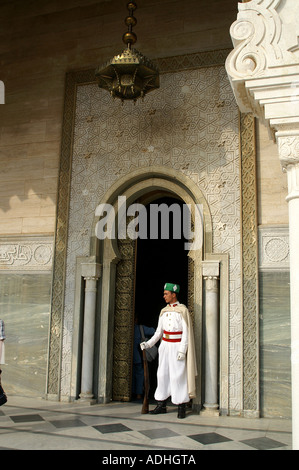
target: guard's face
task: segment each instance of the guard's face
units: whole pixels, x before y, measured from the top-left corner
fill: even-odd
[[[174,303],[176,299],[176,294],[170,291],[165,290],[163,296],[166,303]]]

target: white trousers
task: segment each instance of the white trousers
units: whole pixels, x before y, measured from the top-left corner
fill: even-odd
[[[167,342],[162,340],[159,349],[159,356],[157,376],[157,388],[155,394],[155,399],[158,401],[163,401],[171,396],[172,403],[176,405],[189,402],[188,388],[187,383],[187,375],[186,360],[180,361],[177,360],[177,355],[180,350],[180,342],[175,343]]]

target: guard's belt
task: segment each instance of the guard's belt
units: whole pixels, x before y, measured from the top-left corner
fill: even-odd
[[[170,332],[164,330],[162,339],[165,341],[170,342],[181,342],[182,335],[182,331]]]

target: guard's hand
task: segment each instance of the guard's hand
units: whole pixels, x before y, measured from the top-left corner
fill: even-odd
[[[185,354],[181,352],[179,352],[177,356],[177,360],[179,361],[183,361],[185,358]]]
[[[148,343],[146,342],[142,342],[140,345],[141,350],[148,349],[149,347]]]

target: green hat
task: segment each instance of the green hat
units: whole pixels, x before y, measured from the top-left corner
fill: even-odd
[[[178,284],[166,283],[165,282],[164,289],[165,290],[167,290],[175,293],[179,293],[180,291],[180,286]]]

